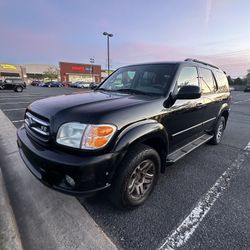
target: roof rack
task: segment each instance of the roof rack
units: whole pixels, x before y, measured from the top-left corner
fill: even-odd
[[[208,63],[201,61],[200,61],[196,59],[188,58],[184,60],[186,61],[190,61],[203,64],[214,68],[219,69],[218,67]]]

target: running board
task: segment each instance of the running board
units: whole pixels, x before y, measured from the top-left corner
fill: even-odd
[[[168,164],[166,165],[171,165],[189,153],[198,147],[210,140],[213,136],[213,135],[204,134],[198,138],[192,141],[168,155],[166,163]]]

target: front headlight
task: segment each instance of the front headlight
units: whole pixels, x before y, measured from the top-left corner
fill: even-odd
[[[110,140],[116,131],[116,127],[108,124],[94,125],[83,124],[74,122],[70,122],[62,125],[58,131],[56,140],[58,144],[60,144],[71,147],[83,149],[98,149],[104,147]]]

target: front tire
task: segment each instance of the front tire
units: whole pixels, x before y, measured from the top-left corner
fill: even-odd
[[[114,182],[108,195],[111,202],[116,206],[120,208],[132,208],[137,206],[142,205],[149,196],[153,190],[157,182],[159,176],[160,164],[160,158],[157,152],[152,148],[146,145],[141,144],[137,145],[130,150],[123,160],[123,162],[117,171],[119,171],[117,175],[114,178]]]
[[[220,143],[222,139],[223,134],[225,129],[226,123],[225,119],[222,115],[218,120],[216,125],[214,129],[214,135],[210,142],[211,144],[216,145]]]

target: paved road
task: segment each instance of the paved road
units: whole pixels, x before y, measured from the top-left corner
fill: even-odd
[[[234,92],[232,108],[227,128],[221,145],[216,146],[204,145],[193,152],[168,169],[161,177],[155,191],[145,205],[135,210],[124,212],[115,210],[105,199],[103,195],[88,199],[79,198],[80,203],[86,208],[95,220],[118,246],[125,249],[155,249],[161,246],[166,238],[177,229],[184,219],[196,208],[196,204],[201,198],[216,182],[223,172],[235,164],[237,157],[242,154],[243,150],[250,140],[250,93]],[[249,166],[250,162],[249,156],[246,156],[238,174],[232,179],[231,184],[216,201],[189,239],[181,248],[186,249],[250,249],[249,233],[250,229],[250,198],[249,194],[250,190],[249,182],[250,176]],[[0,107],[14,123],[17,128],[21,125],[25,108],[32,101],[48,96],[79,91],[74,89],[49,89],[34,87],[30,87],[21,94],[10,92],[6,93],[0,92]]]
[[[1,90],[0,93],[0,108],[9,118],[18,129],[21,125],[22,125],[24,117],[24,113],[27,106],[32,102],[36,100],[48,97],[57,95],[70,94],[76,92],[80,92],[84,91],[83,89],[69,88],[47,88],[28,86],[22,93],[18,93],[11,91],[5,91]]]
[[[99,225],[103,227],[105,232],[121,247],[125,249],[154,249],[161,246],[163,241],[182,221],[191,211],[201,196],[206,193],[227,168],[233,164],[238,155],[250,140],[250,93],[237,92],[233,94],[233,103],[228,125],[222,144],[217,146],[205,145],[199,148],[181,160],[167,171],[160,179],[156,189],[144,206],[132,211],[126,212],[121,212],[116,210],[105,200],[103,196],[90,200],[79,199],[80,201],[87,209]],[[242,172],[232,180],[232,184],[221,199],[217,201],[191,238],[182,249],[250,249],[250,243],[249,235],[250,229],[250,186],[249,182],[250,176],[250,158],[245,160]]]

